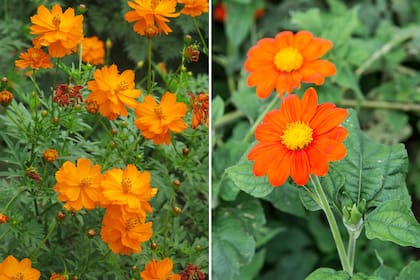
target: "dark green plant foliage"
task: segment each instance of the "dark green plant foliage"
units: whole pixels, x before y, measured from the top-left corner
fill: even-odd
[[[247,51],[261,38],[274,36],[282,30],[310,30],[315,36],[330,39],[335,45],[325,57],[336,65],[338,73],[316,89],[321,102],[333,102],[341,106],[351,106],[356,108],[345,124],[351,131],[346,143],[350,157],[330,165],[330,174],[321,180],[328,197],[332,200],[335,213],[341,213],[342,207],[360,201],[358,184],[362,183],[361,197],[367,200],[368,210],[365,217],[368,224],[379,219],[377,207],[387,207],[383,202],[392,198],[397,199],[396,204],[407,205],[397,211],[406,212],[407,222],[418,228],[420,191],[418,171],[420,164],[419,144],[420,127],[418,102],[419,98],[420,4],[416,1],[340,1],[336,0],[318,1],[267,1],[225,0],[225,4],[232,18],[214,25],[213,57],[214,61],[212,117],[213,123],[213,214],[216,219],[221,209],[236,202],[245,192],[253,196],[263,206],[266,225],[281,227],[283,231],[273,236],[265,246],[254,246],[254,257],[245,264],[242,257],[237,256],[239,267],[232,267],[230,273],[221,277],[217,271],[226,269],[220,261],[218,248],[213,246],[213,279],[348,279],[349,275],[341,271],[335,245],[322,212],[309,212],[318,209],[306,192],[289,183],[271,190],[265,177],[255,178],[252,173],[252,164],[247,161],[246,157],[253,140],[245,140],[248,130],[272,100],[261,100],[256,97],[255,88],[246,87],[247,75],[243,69]],[[391,228],[387,234],[372,231],[372,223],[364,229],[357,244],[354,279],[415,279],[417,262],[408,262],[419,258],[419,249],[398,246],[398,233]],[[363,170],[361,182],[349,173],[340,174],[341,168]],[[251,15],[262,6],[266,9],[264,16],[257,20]],[[249,234],[238,230],[230,233],[239,238],[249,238]],[[404,240],[417,247],[417,237],[410,238],[405,231]],[[245,27],[239,32],[231,32],[235,25]],[[301,93],[310,85],[303,85],[297,93]],[[220,228],[214,223],[213,232],[217,232]],[[347,239],[344,226],[340,230]],[[382,219],[380,225],[388,225]],[[364,166],[357,168],[357,162]],[[375,163],[379,159],[383,165]],[[250,11],[243,9],[245,4]]]

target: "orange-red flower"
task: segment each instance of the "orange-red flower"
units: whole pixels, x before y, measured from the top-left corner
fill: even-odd
[[[13,256],[10,255],[4,259],[2,263],[0,263],[0,280],[16,279],[33,280],[38,280],[40,277],[40,271],[37,270],[31,267],[32,263],[30,259],[26,258],[22,259],[20,262]]]
[[[169,18],[174,18],[179,16],[181,14],[175,12],[177,1],[175,0],[134,0],[134,2],[128,1],[128,5],[135,11],[130,11],[125,14],[126,21],[131,22],[136,22],[133,27],[134,31],[141,35],[145,35],[151,37],[158,35],[155,33],[161,34],[162,30],[166,35],[173,30],[166,24],[169,22]]]
[[[301,82],[319,85],[323,84],[325,77],[334,75],[337,72],[335,67],[330,61],[318,59],[334,46],[332,42],[327,40],[315,37],[308,31],[301,31],[295,34],[289,31],[285,31],[277,34],[275,38],[265,38],[260,40],[257,44],[249,50],[247,59],[244,65],[245,69],[250,73],[247,80],[248,86],[256,86],[256,93],[261,98],[267,98],[275,88],[280,97],[285,93],[291,93],[292,90],[300,87]]]
[[[301,100],[294,94],[284,97],[280,108],[267,113],[262,122],[256,129],[255,136],[258,143],[253,147],[248,155],[248,160],[254,160],[253,172],[257,176],[268,175],[269,182],[274,186],[282,185],[290,175],[297,185],[305,185],[311,174],[322,176],[326,175],[328,171],[328,162],[343,159],[346,154],[346,148],[342,143],[348,134],[347,130],[339,125],[348,116],[348,111],[337,107],[331,103],[318,104],[317,92],[311,87],[304,94]]]
[[[189,93],[189,95],[191,99],[191,103],[193,110],[192,120],[191,127],[192,128],[194,129],[200,125],[201,125],[204,121],[207,127],[208,125],[209,103],[209,97],[208,93],[199,93],[197,97],[196,98],[193,94]]]
[[[129,212],[134,212],[138,214],[140,219],[144,222],[146,218],[146,213],[152,212],[152,208],[148,201],[155,195],[157,190],[151,188],[150,183],[151,176],[148,171],[140,172],[142,171],[137,170],[136,166],[130,164],[126,166],[125,171],[119,168],[115,168],[107,171],[104,175],[101,184],[101,189],[104,201],[100,204],[104,206],[111,204],[112,205],[119,205]]]
[[[152,222],[145,223],[138,217],[136,213],[131,213],[127,212],[121,207],[117,205],[107,207],[102,223],[101,234],[102,240],[108,244],[112,252],[126,255],[130,255],[132,253],[139,253],[141,250],[141,243],[149,240],[152,235]]]
[[[89,63],[95,65],[104,64],[105,50],[105,46],[104,42],[100,40],[97,36],[92,36],[94,37],[85,37],[82,42],[82,61],[86,63]]]
[[[57,182],[54,188],[55,191],[59,193],[58,199],[61,201],[66,202],[64,206],[67,210],[77,211],[82,208],[91,209],[95,208],[99,203],[101,196],[100,183],[103,175],[100,173],[101,165],[96,165],[92,166],[90,159],[79,158],[75,166],[71,161],[66,161],[56,173],[55,176]]]
[[[37,14],[31,17],[31,21],[33,24],[30,28],[30,33],[39,36],[33,39],[33,43],[36,49],[44,46],[48,47],[48,50],[51,57],[62,57],[76,50],[76,46],[81,43],[83,36],[83,16],[81,15],[75,16],[74,9],[68,8],[63,14],[61,6],[55,4],[50,12],[44,5],[39,6],[37,10]]]
[[[125,116],[129,115],[124,105],[133,108],[138,104],[135,99],[137,97],[141,95],[141,91],[138,89],[134,89],[135,85],[134,81],[135,77],[134,71],[130,70],[126,70],[119,74],[117,66],[114,64],[110,66],[105,66],[101,69],[97,69],[94,73],[94,80],[88,82],[87,86],[91,93],[87,98],[86,103],[93,101],[96,101],[99,106],[99,112],[105,117],[111,120],[115,119],[120,115]]]
[[[160,261],[156,260],[152,260],[145,265],[145,269],[140,274],[141,279],[146,280],[180,280],[180,276],[179,274],[175,274],[172,272],[173,266],[173,262],[168,258],[164,258],[164,259]]]
[[[155,144],[170,144],[170,132],[179,133],[186,129],[188,125],[181,119],[186,115],[187,109],[186,103],[176,102],[176,95],[172,93],[166,92],[162,98],[159,105],[151,95],[147,95],[142,103],[138,104],[135,110],[137,117],[134,123],[140,129],[143,136],[147,139],[153,139]]]
[[[49,162],[52,162],[57,159],[58,155],[57,151],[54,149],[46,149],[43,154],[43,158]]]
[[[195,17],[208,12],[209,6],[208,0],[178,0],[178,3],[185,5],[181,11],[182,14],[191,15],[189,16]]]
[[[16,66],[22,69],[28,68],[29,67],[33,69],[47,68],[51,68],[54,66],[53,65],[50,61],[50,56],[42,50],[40,49],[33,48],[29,48],[26,53],[23,51],[20,55],[21,60],[16,60],[15,63]]]

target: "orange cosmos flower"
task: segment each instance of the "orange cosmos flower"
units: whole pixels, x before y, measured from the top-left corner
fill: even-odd
[[[134,71],[130,70],[126,70],[119,75],[117,66],[114,64],[110,66],[105,66],[101,69],[97,69],[94,73],[94,80],[88,82],[87,87],[93,92],[87,97],[86,104],[94,101],[98,104],[100,113],[105,117],[111,120],[115,119],[120,115],[127,117],[128,113],[124,105],[132,108],[137,105],[135,98],[141,95],[141,91],[137,89],[134,89],[135,85],[134,81],[135,77]]]
[[[140,274],[141,279],[146,280],[179,280],[181,279],[179,274],[175,274],[172,272],[173,266],[173,262],[168,258],[164,258],[162,261],[152,260],[146,264],[145,269]]]
[[[11,256],[6,257],[0,265],[0,279],[4,280],[11,279],[39,280],[40,276],[40,271],[37,270],[31,267],[32,263],[30,259],[25,258],[19,262],[15,257],[10,255]]]
[[[331,62],[318,59],[334,46],[331,41],[314,37],[309,31],[301,31],[295,34],[289,31],[285,31],[277,34],[276,38],[265,38],[260,40],[257,44],[249,50],[247,59],[244,65],[245,69],[250,73],[247,82],[248,86],[256,86],[256,93],[261,98],[267,98],[275,88],[280,97],[285,93],[289,93],[295,88],[300,88],[300,82],[313,83],[317,85],[323,84],[325,77],[334,75],[336,72],[336,68]]]
[[[208,93],[200,93],[196,98],[193,94],[189,93],[190,99],[191,97],[191,102],[193,111],[191,127],[192,128],[194,129],[200,125],[204,122],[208,128],[209,101],[209,97]]]
[[[121,170],[120,168],[116,168],[109,170],[104,174],[102,183],[101,184],[101,188],[104,200],[103,205],[121,205],[126,211],[135,212],[139,215],[140,219],[144,222],[146,218],[146,212],[152,212],[152,208],[148,201],[155,195],[157,190],[150,187],[150,181],[151,177],[149,172],[147,171],[142,172],[137,170],[136,166],[130,164],[126,166],[125,170]]]
[[[58,155],[57,151],[54,149],[46,149],[43,154],[43,158],[49,162],[52,162],[57,159]]]
[[[101,235],[102,240],[108,244],[112,252],[126,255],[130,255],[132,253],[139,253],[141,250],[141,243],[149,240],[152,235],[152,222],[145,223],[134,213],[127,212],[119,206],[108,206],[102,222]]]
[[[348,134],[347,130],[339,125],[348,115],[347,110],[340,108],[331,103],[317,104],[318,100],[317,93],[313,88],[309,88],[304,94],[301,100],[294,94],[284,97],[280,109],[267,113],[262,122],[256,129],[255,136],[258,143],[253,147],[248,155],[248,160],[254,160],[253,172],[257,176],[268,175],[269,182],[274,186],[282,185],[290,175],[296,184],[303,185],[307,183],[310,173],[321,177],[328,173],[328,162],[343,159],[346,154],[346,148],[342,143]]]
[[[178,3],[183,4],[185,5],[181,11],[182,14],[191,15],[189,16],[195,17],[208,12],[209,6],[208,0],[178,0]]]
[[[95,65],[104,64],[105,50],[105,46],[104,42],[99,39],[98,37],[94,36],[92,37],[86,37],[83,39],[82,46],[82,61],[86,63],[89,63]]]
[[[44,46],[48,47],[49,53],[52,57],[62,57],[71,53],[71,52],[76,50],[76,46],[81,43],[83,36],[83,16],[81,15],[75,16],[74,9],[68,8],[63,14],[61,6],[55,4],[50,12],[44,5],[39,6],[37,10],[37,14],[31,17],[31,21],[33,24],[30,28],[31,34],[40,35],[32,40],[36,49]]]
[[[176,102],[176,95],[172,93],[166,92],[162,98],[159,105],[151,95],[146,96],[143,103],[138,104],[135,110],[135,112],[138,118],[134,122],[136,126],[140,129],[143,136],[147,139],[153,139],[155,144],[170,144],[170,132],[179,133],[186,129],[188,125],[181,119],[186,115],[187,107],[184,103]]]
[[[61,201],[66,202],[64,206],[67,210],[77,211],[82,208],[91,209],[95,208],[98,204],[101,197],[100,184],[102,177],[100,172],[101,166],[97,165],[92,166],[90,159],[80,158],[75,166],[71,161],[66,161],[56,173],[55,176],[57,182],[54,188],[55,191],[59,193],[58,199]]]
[[[20,68],[23,69],[30,67],[33,69],[48,68],[53,68],[53,64],[50,61],[50,56],[42,50],[40,49],[33,48],[29,48],[26,53],[24,52],[21,53],[20,56],[21,59],[15,61],[15,65]]]
[[[161,33],[163,31],[166,35],[170,32],[172,32],[171,28],[166,24],[170,20],[166,18],[173,18],[178,17],[181,13],[175,13],[175,9],[177,4],[177,0],[134,0],[134,2],[128,1],[128,5],[135,11],[130,11],[125,14],[126,21],[131,22],[136,22],[133,28],[135,32],[141,35],[145,35],[151,37]]]

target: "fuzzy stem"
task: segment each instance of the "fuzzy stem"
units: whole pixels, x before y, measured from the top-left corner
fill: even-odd
[[[337,249],[343,270],[350,274],[352,277],[353,269],[350,265],[348,258],[340,232],[336,220],[328,202],[326,195],[323,189],[318,177],[310,175],[310,179],[314,187],[315,192],[319,199],[319,205],[326,215]]]
[[[357,238],[357,234],[355,232],[349,231],[349,240],[347,254],[350,267],[350,273],[348,274],[352,275],[354,266],[355,251]]]
[[[195,17],[192,17],[194,23],[195,29],[196,27],[197,32],[199,35],[201,42],[203,45],[203,51],[207,56],[208,54],[208,49],[207,44],[200,30],[200,28],[197,21]]]

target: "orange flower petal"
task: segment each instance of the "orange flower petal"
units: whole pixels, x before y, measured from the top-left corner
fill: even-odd
[[[308,83],[313,83],[317,85],[321,85],[324,83],[325,77],[335,75],[336,71],[335,65],[330,62],[325,60],[318,60],[316,61],[310,62],[304,65],[302,69],[301,68],[300,73],[302,76],[302,81]]]
[[[292,179],[293,179],[296,184],[302,186],[306,184],[308,182],[310,173],[310,167],[309,160],[305,151],[297,151],[292,158],[291,163],[291,167],[290,171]]]
[[[301,51],[304,57],[307,62],[313,61],[321,57],[333,47],[333,43],[331,41],[319,38],[313,38],[311,42],[303,49]]]

